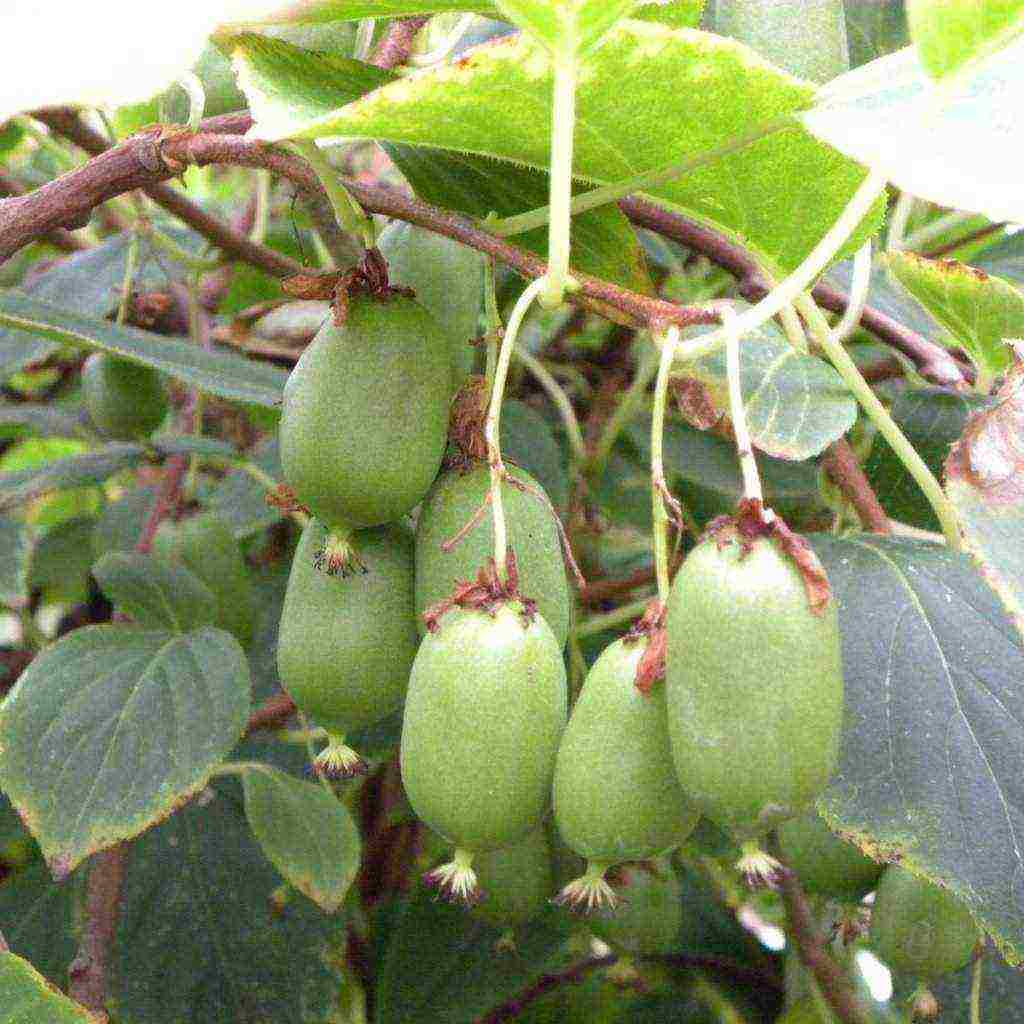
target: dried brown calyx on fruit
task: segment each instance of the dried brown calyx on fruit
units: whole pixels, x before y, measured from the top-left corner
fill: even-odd
[[[631,628],[624,639],[628,643],[646,643],[646,649],[637,665],[635,683],[637,690],[646,696],[657,681],[664,679],[667,638],[665,627],[666,608],[656,597],[648,605],[643,615]]]
[[[454,608],[478,610],[493,616],[501,605],[515,601],[521,604],[524,623],[528,625],[536,613],[536,602],[520,595],[518,571],[514,552],[509,548],[506,561],[506,579],[502,579],[497,569],[495,561],[492,557],[481,567],[475,580],[459,582],[450,596],[423,611],[423,619],[429,632],[437,633],[441,617]]]

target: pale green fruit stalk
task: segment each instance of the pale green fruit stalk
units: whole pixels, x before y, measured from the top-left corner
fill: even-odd
[[[606,904],[614,907],[617,898],[604,876],[608,868],[623,861],[644,860],[661,855],[681,843],[695,827],[700,814],[682,791],[676,776],[669,741],[664,682],[658,682],[645,695],[636,686],[637,667],[647,647],[646,637],[620,639],[607,647],[590,670],[559,747],[553,787],[555,823],[566,844],[588,860],[586,873],[563,887],[557,901],[588,910]]]
[[[487,499],[490,483],[489,466],[480,463],[466,471],[454,468],[440,474],[424,501],[416,529],[416,603],[418,615],[449,596],[459,581],[475,579],[480,568],[494,552],[493,516],[487,514],[447,552],[444,546],[459,534]],[[547,503],[505,481],[502,485],[503,506],[511,547],[515,551],[520,593],[537,603],[537,608],[562,647],[567,639],[571,610],[571,597],[554,514]],[[528,473],[514,466],[506,466],[509,476],[544,495],[543,489]]]
[[[298,500],[344,541],[350,531],[397,520],[421,500],[436,475],[446,443],[449,402],[453,391],[448,345],[443,329],[420,305],[404,296],[393,294],[384,299],[359,295],[350,298],[346,322],[340,328],[328,321],[299,359],[285,386],[280,435],[282,471]]]
[[[968,962],[980,937],[979,930],[966,906],[953,894],[895,864],[886,869],[878,886],[873,906],[869,941],[875,952],[894,970],[908,976],[926,981],[957,970]]]
[[[406,222],[395,221],[384,230],[378,240],[378,248],[387,261],[390,285],[412,288],[417,300],[448,333],[455,386],[460,387],[472,371],[476,353],[470,342],[477,337],[483,300],[484,258],[482,254],[447,237]]]
[[[613,911],[605,910],[594,915],[587,923],[592,931],[615,950],[632,956],[651,955],[668,952],[674,947],[682,924],[681,890],[678,878],[666,858],[620,867],[617,871],[623,898],[621,904]]]
[[[256,596],[251,576],[238,543],[227,524],[213,513],[201,513],[176,522],[164,521],[158,529],[152,547],[153,555],[167,562],[180,563],[192,572],[212,591],[215,598],[215,625],[232,633],[244,646],[251,640],[256,611]]]
[[[93,423],[109,437],[122,440],[138,440],[149,436],[165,419],[168,407],[167,395],[159,375],[150,368],[116,358],[106,353],[96,352],[88,357],[83,367],[81,379],[84,403]]]
[[[279,632],[277,660],[281,681],[298,706],[328,731],[328,745],[315,761],[314,768],[330,777],[347,777],[366,769],[361,757],[345,744],[347,734],[385,718],[402,704],[418,642],[413,613],[413,540],[408,528],[395,524],[354,534],[364,571],[347,575],[328,575],[317,570],[314,563],[327,535],[326,527],[315,519],[306,526],[295,555],[286,592]]]
[[[694,548],[676,575],[667,605],[667,700],[671,746],[680,784],[707,816],[745,842],[743,868],[754,876],[772,867],[751,841],[809,807],[823,790],[836,763],[842,720],[843,690],[837,613],[831,597],[818,611],[812,610],[804,576],[776,539],[763,536],[748,542],[738,541],[735,526],[728,525]]]
[[[423,640],[414,662],[405,707],[401,748],[401,773],[409,801],[419,817],[455,847],[453,860],[427,876],[445,895],[473,902],[478,888],[472,864],[474,854],[517,843],[538,826],[548,804],[556,753],[567,715],[566,675],[560,647],[540,614],[529,614],[521,601],[499,602],[486,611],[455,608],[445,613]]]

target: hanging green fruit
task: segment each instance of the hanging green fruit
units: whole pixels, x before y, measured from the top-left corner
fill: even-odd
[[[494,925],[505,928],[514,928],[532,919],[543,911],[553,890],[552,853],[544,828],[539,828],[532,831],[521,841],[512,845],[478,854],[474,859],[473,867],[477,875],[480,892],[480,899],[473,907],[474,914]]]
[[[622,894],[622,903],[613,910],[602,910],[588,919],[588,925],[595,934],[615,950],[632,956],[657,954],[670,952],[676,944],[682,923],[681,889],[678,878],[667,859],[635,863],[616,868],[616,884]]]
[[[852,844],[832,832],[814,808],[782,824],[778,828],[779,842],[787,867],[795,872],[805,890],[810,893],[848,902],[857,902],[874,889],[882,873],[884,866],[865,856]]]
[[[81,376],[83,399],[91,420],[107,436],[120,440],[139,440],[147,437],[164,422],[168,408],[167,394],[158,373],[150,368],[117,358],[104,352],[95,352],[86,359]]]

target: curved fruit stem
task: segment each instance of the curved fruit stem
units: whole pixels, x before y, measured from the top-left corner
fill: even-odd
[[[669,593],[668,516],[665,503],[672,500],[664,475],[663,452],[663,433],[670,371],[679,339],[679,328],[674,326],[667,329],[661,344],[661,352],[655,386],[651,425],[651,479],[654,559],[659,600],[663,605],[667,602]]]
[[[334,733],[328,730],[327,735],[328,744],[314,759],[311,767],[314,773],[322,777],[332,779],[347,779],[367,773],[368,767],[363,758],[354,750],[346,744],[343,735]]]
[[[515,347],[514,354],[529,371],[547,394],[558,411],[565,428],[573,459],[582,462],[586,454],[586,446],[576,413],[568,396],[560,384],[539,359],[520,347]]]
[[[743,480],[744,498],[758,503],[757,507],[763,509],[764,502],[762,486],[746,419],[742,388],[740,360],[740,337],[735,327],[738,318],[731,309],[723,308],[722,313],[723,321],[727,330],[726,351],[727,376],[730,411]],[[762,517],[767,522],[771,514],[769,510],[763,510]]]
[[[869,210],[886,185],[885,176],[872,170],[866,176],[838,219],[798,267],[756,304],[737,316],[736,330],[742,336],[756,329],[776,315],[786,306],[795,302],[833,258]],[[700,346],[694,348],[689,357],[694,358],[718,351],[725,342],[726,334],[724,327],[702,336]]]
[[[341,183],[338,175],[326,158],[316,142],[309,140],[295,140],[292,144],[298,152],[309,164],[316,174],[328,197],[335,217],[340,227],[349,234],[356,236],[367,249],[372,248],[376,240],[374,227],[372,221]]]
[[[830,329],[827,320],[808,293],[797,299],[797,307],[807,323],[813,338],[821,347],[876,427],[886,440],[927,498],[940,522],[947,544],[954,551],[960,550],[959,526],[955,511],[935,476],[908,440],[865,380],[845,348]]]
[[[460,902],[466,905],[472,905],[479,901],[481,894],[476,873],[472,868],[473,853],[461,848],[455,848],[451,861],[441,865],[423,876],[424,883],[438,890],[439,895],[450,902]]]
[[[970,1001],[970,1024],[981,1024],[981,1001],[984,955],[977,955],[973,964]]]
[[[588,913],[602,909],[614,910],[619,901],[612,887],[605,878],[605,873],[612,864],[605,862],[588,861],[585,873],[580,877],[569,882],[551,901],[557,905],[565,906],[575,912]]]
[[[551,130],[550,167],[548,270],[544,278],[545,285],[540,300],[544,308],[554,308],[562,302],[566,289],[573,289],[576,284],[569,275],[570,253],[573,144],[575,123],[576,86],[578,67],[576,55],[567,53],[555,56]]]
[[[644,172],[618,182],[593,189],[572,197],[569,204],[570,215],[574,216],[616,201],[634,193],[655,187],[683,177],[690,172],[740,150],[763,138],[795,125],[793,111],[734,137],[717,146],[655,170]],[[501,237],[509,237],[543,226],[551,221],[551,206],[543,206],[487,224],[488,230]]]
[[[530,306],[545,286],[545,278],[538,278],[527,286],[513,308],[499,348],[485,429],[491,484],[490,494],[494,527],[494,559],[499,579],[507,580],[507,559],[508,539],[501,490],[505,469],[500,450],[500,414],[510,361],[516,338],[524,318]]]

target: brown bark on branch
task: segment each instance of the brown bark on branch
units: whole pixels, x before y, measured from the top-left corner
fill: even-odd
[[[46,235],[45,240],[57,248],[67,253],[77,252],[89,248],[88,244],[64,229],[58,228]],[[25,195],[27,190],[21,184],[4,172],[0,170],[0,197]]]
[[[372,62],[375,66],[388,70],[403,64],[407,61],[416,36],[429,19],[429,16],[418,16],[393,20],[389,25],[374,55]]]
[[[855,509],[865,529],[880,534],[889,534],[891,530],[888,518],[860,465],[850,445],[845,438],[841,438],[828,449],[823,460],[824,468],[832,480]]]
[[[268,698],[264,703],[251,714],[245,732],[246,736],[258,731],[266,729],[276,729],[282,727],[295,712],[296,706],[289,694],[281,693]]]

